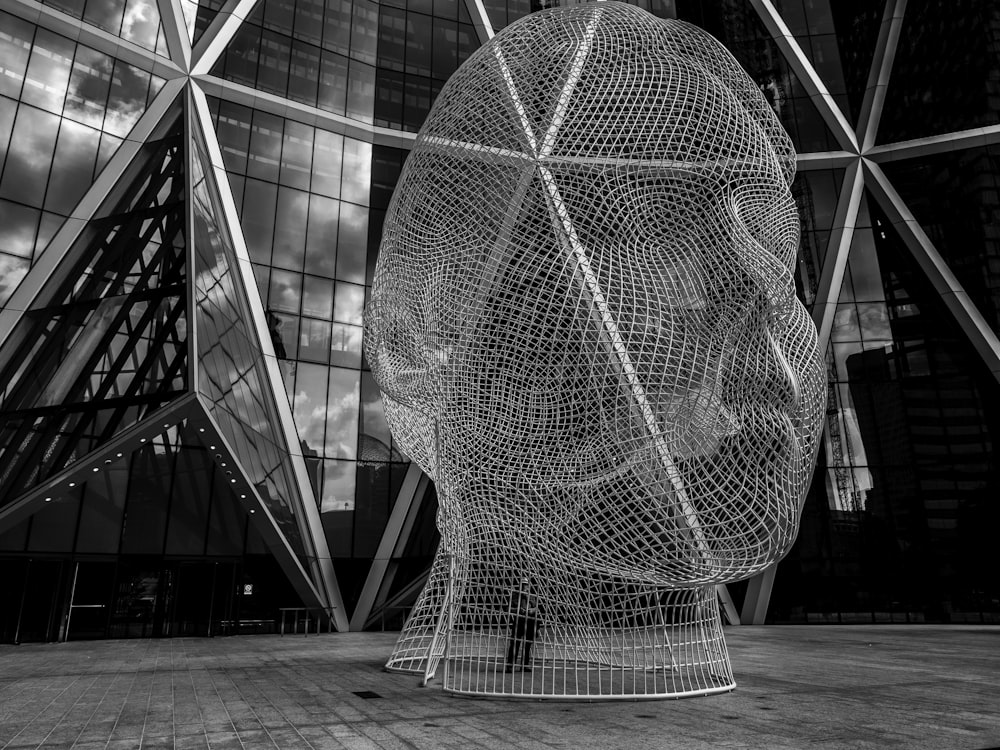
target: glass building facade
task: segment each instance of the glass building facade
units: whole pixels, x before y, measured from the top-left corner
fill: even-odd
[[[521,0],[0,0],[0,641],[271,632],[302,608],[340,630],[398,626],[426,577],[436,545],[434,487],[393,443],[362,349],[363,312],[388,202],[416,132],[450,74],[492,34],[545,4]],[[830,376],[827,421],[796,547],[774,570],[728,589],[744,622],[1000,622],[1000,577],[988,535],[1000,524],[1000,384],[1000,8],[984,0],[774,0],[637,0],[653,14],[693,22],[723,41],[763,91],[800,152],[794,194],[803,227],[796,284],[817,325]]]

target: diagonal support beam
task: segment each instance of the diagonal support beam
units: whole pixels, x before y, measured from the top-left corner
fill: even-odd
[[[185,72],[190,68],[192,48],[181,4],[182,0],[157,0],[157,4],[164,36],[170,56],[174,63],[179,64]]]
[[[307,537],[307,544],[314,552],[318,576],[322,584],[325,599],[333,610],[332,615],[337,630],[346,631],[349,625],[320,518],[319,509],[308,474],[298,435],[267,325],[264,312],[231,189],[205,95],[197,86],[191,86],[190,97],[194,126],[198,128],[211,163],[206,168],[221,202],[222,217],[217,217],[227,228],[236,256],[236,267],[231,270],[242,291],[252,318],[244,322],[255,335],[255,342],[263,354],[264,386],[276,411],[278,422],[274,427],[282,437],[290,458],[296,487],[303,506],[297,510],[305,515],[302,531]]]
[[[466,7],[471,18],[479,40],[481,45],[486,43],[495,36],[495,31],[482,0],[464,0]]]
[[[386,579],[393,558],[399,557],[412,529],[414,519],[423,501],[429,480],[416,463],[411,461],[404,478],[391,514],[381,539],[356,607],[350,620],[350,631],[363,631],[379,593],[389,585]]]
[[[907,0],[887,0],[882,22],[860,112],[856,133],[862,152],[866,153],[874,144],[881,118],[886,94],[897,49]]]
[[[191,393],[171,403],[147,418],[124,430],[113,439],[27,492],[0,507],[0,533],[12,527],[28,516],[42,509],[46,503],[64,497],[75,487],[102,471],[120,466],[123,459],[168,429],[190,418],[199,412],[196,397]]]
[[[833,151],[831,152],[817,152],[798,154],[796,158],[796,173],[800,172],[844,168],[858,159],[858,154],[845,151]]]
[[[742,625],[763,625],[765,621],[778,563],[775,563],[757,575],[749,579],[747,592],[741,612],[740,621]]]
[[[730,625],[737,625],[742,624],[738,613],[732,598],[725,584],[718,584],[716,587],[718,597],[726,617]]]
[[[815,301],[812,310],[812,317],[817,329],[819,352],[825,352],[829,343],[833,323],[853,240],[864,184],[860,160],[856,158],[846,169],[834,217],[832,229],[818,283]]]
[[[819,352],[825,352],[828,346],[840,293],[846,271],[864,187],[863,175],[860,158],[854,157],[853,162],[847,165],[821,273],[812,312],[813,320],[817,328]],[[776,563],[750,579],[739,620],[743,624],[764,624],[777,568]]]
[[[931,155],[1000,144],[1000,124],[977,128],[872,147],[865,155],[866,159],[880,164],[895,160],[908,159]]]
[[[290,545],[253,482],[247,478],[251,475],[240,462],[238,453],[225,437],[225,432],[211,416],[211,411],[200,395],[194,394],[194,402],[197,406],[189,422],[205,449],[209,451],[216,463],[229,479],[230,487],[238,497],[237,501],[250,516],[251,522],[303,601],[307,606],[323,610],[336,624],[339,619],[344,619],[343,607],[341,601],[331,605],[327,592],[319,590]]]
[[[199,39],[191,53],[190,74],[208,74],[234,37],[240,26],[253,11],[259,0],[228,0]]]

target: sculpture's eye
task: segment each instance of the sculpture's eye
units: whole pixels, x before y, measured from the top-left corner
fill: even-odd
[[[695,311],[704,309],[709,302],[704,270],[697,261],[691,258],[679,257],[677,253],[664,248],[658,251],[654,248],[652,255],[662,257],[662,262],[655,268],[659,273],[662,292],[662,303],[669,307]]]
[[[736,257],[752,288],[757,290],[753,297],[764,300],[768,314],[776,325],[784,325],[796,301],[794,281],[791,270],[791,259],[794,255],[798,228],[796,214],[764,182],[757,193],[742,185],[733,190],[723,203],[724,209],[732,221],[732,240],[737,253]]]

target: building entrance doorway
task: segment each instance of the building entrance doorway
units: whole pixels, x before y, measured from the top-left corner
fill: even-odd
[[[74,569],[64,636],[66,640],[97,638],[132,638],[186,636],[208,636],[221,632],[220,622],[230,619],[238,563],[233,562],[141,560],[118,562],[77,562]]]
[[[197,637],[278,632],[279,612],[301,608],[303,603],[271,556],[260,555],[237,558],[168,558],[156,556],[123,555],[113,558],[65,559],[0,558],[0,642],[5,643],[122,638]]]
[[[118,638],[188,636],[208,636],[220,632],[220,622],[227,619],[235,593],[234,586],[237,564],[233,562],[181,561],[159,561],[158,566],[137,561],[131,564],[121,563],[119,568],[108,637]]]

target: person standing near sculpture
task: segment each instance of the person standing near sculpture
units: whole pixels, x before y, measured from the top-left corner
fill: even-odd
[[[531,671],[531,657],[536,635],[538,615],[538,603],[530,588],[530,582],[522,581],[520,587],[512,593],[510,605],[511,627],[505,671],[513,672],[519,653],[522,671]]]

